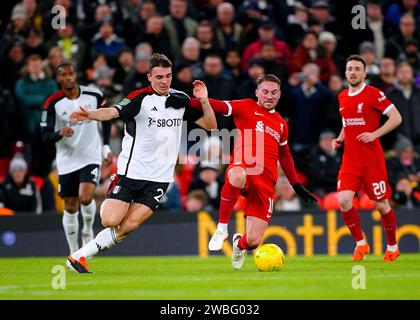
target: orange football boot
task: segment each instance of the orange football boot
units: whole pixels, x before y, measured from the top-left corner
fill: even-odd
[[[92,273],[90,272],[89,271],[89,267],[86,261],[85,262],[85,257],[79,257],[81,258],[77,260],[70,256],[69,255],[67,259],[75,271],[79,273]]]
[[[387,262],[390,261],[396,261],[400,253],[399,249],[398,249],[395,251],[386,250],[386,252],[383,258],[383,261]]]
[[[360,261],[364,259],[365,255],[369,253],[370,252],[370,248],[368,244],[366,243],[365,245],[357,246],[356,247],[354,251],[354,254],[352,258],[352,261]]]

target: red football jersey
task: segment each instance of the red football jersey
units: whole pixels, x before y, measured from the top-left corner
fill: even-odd
[[[375,165],[379,162],[384,160],[384,154],[379,139],[369,143],[365,143],[356,139],[359,134],[366,132],[373,132],[379,128],[380,122],[381,114],[386,114],[394,105],[390,102],[382,91],[374,87],[365,84],[356,92],[350,93],[348,89],[341,92],[338,98],[339,102],[339,109],[342,119],[344,131],[344,150],[342,166],[357,165],[366,166]]]
[[[251,175],[262,174],[274,184],[277,180],[278,174],[279,146],[283,146],[287,144],[288,134],[288,127],[286,121],[274,110],[268,111],[261,106],[255,101],[251,99],[245,99],[241,100],[225,101],[229,109],[228,115],[233,115],[237,130],[237,136],[232,157],[232,163],[244,163],[247,168],[247,173]]]

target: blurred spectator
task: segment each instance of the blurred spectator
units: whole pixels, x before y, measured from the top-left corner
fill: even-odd
[[[245,72],[248,68],[249,61],[253,58],[261,55],[261,51],[264,43],[271,41],[273,43],[276,52],[278,56],[278,60],[287,64],[291,58],[291,52],[288,45],[283,41],[276,38],[275,33],[275,28],[273,23],[267,21],[262,23],[258,29],[258,33],[259,37],[256,41],[248,45],[245,49],[242,56],[242,68]]]
[[[160,14],[156,13],[147,19],[145,29],[140,35],[136,37],[135,44],[143,42],[147,42],[153,47],[154,51],[165,54],[169,57],[171,57],[170,41],[166,30],[163,23],[163,18]]]
[[[124,81],[130,72],[133,70],[134,66],[134,56],[132,50],[128,48],[124,48],[126,49],[122,49],[119,53],[118,60],[118,64],[115,70],[115,73],[113,79],[114,82],[122,85]]]
[[[47,77],[52,79],[56,79],[56,70],[59,65],[64,61],[63,55],[61,49],[58,47],[52,47],[49,51],[47,59],[43,61],[43,69],[45,70]]]
[[[420,16],[420,5],[419,5],[417,0],[403,0],[399,1],[396,1],[396,3],[390,4],[386,13],[386,19],[393,25],[397,27],[400,22],[402,18],[405,14],[409,14],[412,15],[417,18]]]
[[[128,22],[127,20],[128,28],[129,29],[137,25],[141,24],[141,10],[142,6],[146,3],[152,3],[154,7],[154,2],[150,0],[128,0],[122,2],[122,7],[123,15],[128,16]]]
[[[243,46],[244,38],[244,34],[243,27],[238,23],[234,21],[235,15],[235,8],[230,2],[224,2],[217,6],[217,17],[215,25],[215,35],[218,42],[218,47],[225,53],[231,50],[239,49]]]
[[[410,139],[413,143],[417,152],[420,152],[420,89],[414,85],[413,71],[411,65],[406,62],[401,62],[397,67],[397,80],[393,87],[387,92],[387,96],[400,112],[404,122],[397,128],[397,132]]]
[[[302,207],[299,198],[294,191],[293,188],[288,181],[286,177],[283,175],[278,177],[275,187],[275,194],[274,211],[299,211]]]
[[[318,143],[319,136],[321,132],[325,127],[325,109],[331,100],[331,95],[327,88],[319,80],[319,69],[317,65],[310,63],[304,66],[301,75],[303,81],[301,85],[292,89],[290,93],[290,100],[292,125],[290,130],[293,143],[292,149],[295,153],[295,162],[298,170],[304,169],[304,163],[301,161],[305,154]]]
[[[343,89],[343,79],[337,74],[332,74],[328,82],[328,88],[331,94],[331,98],[329,103],[326,108],[325,113],[325,127],[331,129],[338,137],[338,135],[342,128],[342,123],[341,116],[339,110],[338,96]]]
[[[414,38],[418,40],[420,39],[416,30],[416,24],[415,20],[411,14],[405,14],[401,19],[399,23],[399,29],[397,33],[393,35],[388,39],[386,43],[386,50],[385,55],[394,59],[396,59],[400,54],[404,52],[404,43],[409,39]]]
[[[209,97],[220,100],[233,100],[237,98],[237,91],[233,79],[226,76],[222,74],[223,67],[223,63],[221,57],[215,54],[211,54],[206,57],[204,64],[204,75],[201,80],[206,84],[208,91]],[[216,115],[217,123],[219,128],[225,128],[229,130],[234,129],[234,123],[232,117],[226,117],[222,115]],[[219,84],[223,84],[222,86]]]
[[[249,98],[256,99],[255,95],[255,91],[257,88],[256,80],[260,77],[262,77],[265,73],[264,69],[260,61],[256,59],[254,59],[249,62],[249,66],[247,72],[247,76],[240,84],[238,92],[238,99]]]
[[[194,213],[203,210],[208,210],[207,206],[208,202],[208,199],[206,193],[202,190],[193,190],[187,194],[186,201],[186,211],[192,213]]]
[[[43,110],[43,104],[46,98],[58,90],[57,84],[53,80],[46,78],[46,74],[42,69],[42,60],[40,56],[36,55],[32,55],[27,58],[27,62],[25,68],[25,75],[17,81],[15,91],[22,110],[26,130],[27,138],[32,137],[35,133],[41,120],[41,114]]]
[[[411,66],[413,68],[414,76],[416,83],[416,84],[420,85],[420,54],[418,48],[419,44],[417,40],[413,39],[408,39],[404,44],[404,49],[403,53],[400,54],[397,61],[407,61]]]
[[[329,31],[334,33],[337,34],[338,32],[337,22],[333,16],[331,15],[330,10],[331,9],[329,4],[328,1],[318,1],[318,0],[313,2],[310,11],[311,15],[319,22],[321,31]]]
[[[241,68],[241,58],[239,52],[236,50],[232,49],[232,50],[227,51],[225,59],[225,66],[229,72],[235,83],[239,83],[245,79],[245,75]]]
[[[6,47],[14,42],[19,41],[23,43],[25,39],[30,26],[30,23],[25,9],[22,4],[17,4],[13,9],[11,13],[10,20],[5,33],[2,40],[1,48]]]
[[[304,35],[308,29],[308,23],[309,14],[308,10],[306,6],[300,2],[295,1],[294,10],[293,14],[288,15],[285,30],[287,41],[290,46],[292,50],[295,50],[301,42]]]
[[[215,38],[213,28],[211,24],[207,21],[203,21],[198,24],[196,31],[196,37],[200,44],[200,60],[203,61],[208,54],[218,54],[219,50],[217,42]]]
[[[385,57],[381,59],[380,64],[380,71],[379,75],[370,77],[370,81],[369,84],[385,92],[390,88],[392,87],[396,78],[396,71],[395,62],[393,59]]]
[[[45,46],[41,32],[37,29],[31,28],[28,32],[26,39],[25,52],[25,56],[29,56],[33,54],[38,54],[44,60],[47,56],[47,50]]]
[[[114,32],[113,21],[108,19],[102,21],[100,26],[99,31],[93,38],[91,42],[91,57],[94,58],[100,53],[105,55],[109,64],[113,67],[117,66],[118,58],[118,54],[120,50],[124,48],[124,40],[116,35]]]
[[[190,66],[186,63],[182,63],[176,66],[174,78],[172,83],[172,87],[177,90],[183,91],[191,97],[193,96],[193,88],[192,84],[193,80],[192,70]]]
[[[200,155],[201,161],[196,167],[196,171],[190,186],[190,191],[195,190],[203,190],[206,194],[209,200],[209,204],[214,208],[219,208],[221,190],[223,183],[223,174],[220,174],[221,166],[221,140],[217,137],[209,137],[203,144],[202,149],[202,154]]]
[[[66,26],[62,29],[58,29],[57,31],[48,42],[48,48],[56,47],[56,46],[60,48],[64,59],[72,61],[77,68],[78,69],[82,70],[84,65],[85,60],[86,48],[86,44],[74,31],[74,27],[72,23],[66,21]]]
[[[169,6],[169,10],[170,14],[164,17],[164,24],[169,36],[170,43],[171,47],[171,56],[174,58],[179,58],[181,51],[181,46],[185,38],[194,36],[197,26],[197,22],[193,19],[186,16],[188,8],[188,2],[185,0],[170,0]]]
[[[40,196],[36,188],[35,182],[29,179],[28,173],[28,167],[26,161],[21,157],[17,156],[10,162],[9,174],[4,183],[0,185],[0,207],[4,207],[12,210],[18,212],[35,213],[39,214],[42,208],[38,206],[39,204]]]
[[[379,67],[376,62],[375,49],[374,45],[372,42],[366,41],[362,43],[361,43],[359,47],[359,53],[362,57],[366,63],[366,67],[367,79],[369,79],[372,77],[379,75],[380,71]]]
[[[416,154],[414,150],[413,145],[409,139],[405,138],[401,138],[395,145],[396,156],[392,157],[387,160],[387,166],[388,170],[389,182],[392,188],[395,188],[399,180],[403,178],[407,179],[412,183],[416,184],[420,183],[420,160]]]
[[[332,33],[328,31],[324,31],[319,34],[319,45],[320,45],[322,49],[320,50],[325,50],[325,54],[326,58],[331,59],[333,63],[336,67],[340,74],[344,74],[345,70],[346,58],[345,58],[336,50],[337,46],[337,43],[336,36]]]
[[[294,52],[291,59],[289,66],[289,73],[301,72],[304,65],[308,63],[315,63],[319,67],[320,71],[320,80],[326,84],[331,75],[336,72],[336,68],[331,58],[327,56],[326,51],[324,48],[318,45],[318,35],[312,31],[308,31],[304,36],[300,45]]]
[[[145,53],[149,55],[150,56],[152,55],[154,51],[152,47],[149,43],[145,42],[141,42],[143,43],[140,43],[135,46],[134,55],[135,56],[140,53]]]
[[[7,172],[8,167],[7,165],[12,155],[12,147],[13,141],[15,141],[17,137],[17,129],[19,126],[18,121],[16,121],[17,115],[17,106],[15,102],[12,94],[10,90],[3,88],[0,83],[0,181],[2,181],[5,176]]]
[[[36,0],[22,0],[22,2],[21,3],[25,10],[29,24],[39,30],[42,26],[42,18],[39,14],[39,12]]]
[[[131,45],[134,45],[136,42],[138,37],[141,36],[146,28],[146,21],[152,16],[157,13],[156,8],[156,4],[151,0],[146,0],[139,3],[135,5],[137,7],[135,11],[134,10],[129,13],[130,17],[130,20],[128,24],[129,36],[130,37],[126,37],[126,41]]]
[[[122,100],[123,96],[121,93],[122,86],[118,84],[113,82],[112,79],[114,74],[114,70],[109,67],[104,65],[94,71],[94,86],[102,91],[104,97],[108,104],[108,105],[112,106],[116,104]]]
[[[78,21],[76,7],[72,5],[71,0],[54,0],[52,6],[48,7],[44,14],[42,18],[42,31],[45,39],[50,39],[57,32],[57,26],[52,22],[57,20],[58,16],[61,20],[65,20],[66,24],[70,23],[73,25],[77,25]],[[53,5],[58,5],[63,7],[65,9],[55,13],[51,9]],[[43,2],[38,2],[40,6]]]
[[[101,13],[98,13],[98,11],[102,11],[106,12],[106,16],[112,18],[116,23],[121,23],[123,19],[121,1],[117,0],[92,0],[88,1],[82,1],[83,9],[84,13],[86,17],[86,21],[89,23],[100,20]]]
[[[341,162],[341,156],[332,148],[332,140],[336,138],[336,134],[330,130],[326,130],[321,133],[318,146],[314,147],[308,155],[306,160],[308,165],[307,172],[309,177],[311,191],[320,196],[323,196],[328,193],[336,190],[337,177]]]
[[[124,82],[123,87],[123,94],[124,96],[130,93],[131,91],[145,87],[149,84],[147,77],[148,69],[148,62],[151,56],[143,52],[141,52],[136,54],[135,61],[135,69],[131,70]]]
[[[178,186],[177,186],[176,182],[171,182],[173,183],[170,183],[167,190],[162,198],[160,207],[163,209],[172,210],[181,210],[182,208],[181,198]]]
[[[270,41],[266,41],[263,45],[261,52],[260,59],[261,64],[265,70],[265,74],[271,73],[275,75],[284,82],[287,78],[287,70],[286,66],[285,61],[281,60],[275,50],[274,44]]]
[[[25,61],[23,46],[21,42],[14,42],[5,50],[5,54],[0,56],[0,82],[4,89],[8,89],[14,92],[14,90],[17,80],[21,77],[20,72],[24,65]]]
[[[186,64],[189,65],[192,71],[192,75],[194,79],[198,79],[202,77],[203,73],[203,64],[200,58],[200,42],[196,38],[192,37],[188,37],[183,41],[181,52],[181,56],[176,61],[175,66],[182,64]]]
[[[393,206],[401,208],[412,209],[420,207],[420,201],[415,194],[418,189],[409,179],[405,178],[401,178],[397,183],[392,195],[392,202]]]

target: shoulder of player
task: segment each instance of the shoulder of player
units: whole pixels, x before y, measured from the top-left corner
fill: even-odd
[[[151,86],[149,86],[144,88],[135,90],[130,93],[126,96],[127,99],[132,100],[149,95],[155,94]]]
[[[344,90],[343,90],[339,93],[338,98],[339,99],[350,96],[348,94],[348,90],[350,89],[346,89]]]
[[[189,99],[190,99],[189,95],[182,91],[171,88],[169,90],[169,94],[179,94],[183,95]]]
[[[385,94],[381,89],[368,85],[366,85],[366,94],[370,96],[373,95],[377,97],[378,96],[384,96]]]
[[[53,104],[65,97],[65,95],[64,90],[60,90],[49,96],[45,102],[45,110],[46,110]]]
[[[81,90],[81,94],[85,94],[97,96],[103,97],[103,94],[101,90],[96,87],[92,86],[81,86],[83,85],[79,86],[80,90]]]

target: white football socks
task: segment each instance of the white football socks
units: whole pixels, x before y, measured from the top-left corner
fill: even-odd
[[[226,233],[228,232],[228,224],[226,223],[220,223],[219,221],[217,228],[218,229]]]
[[[78,250],[79,248],[78,238],[79,224],[78,216],[79,212],[71,213],[66,212],[68,211],[64,211],[63,215],[62,222],[69,248],[72,253]]]
[[[361,240],[356,242],[357,247],[358,246],[362,246],[367,244],[366,240],[364,239]]]
[[[117,238],[116,229],[114,228],[106,228],[97,234],[97,236],[83,247],[72,255],[73,258],[78,259],[81,257],[89,258],[95,256],[96,254],[109,248],[120,242]]]
[[[92,200],[90,204],[86,205],[80,205],[83,219],[83,224],[82,233],[87,234],[92,232],[96,211],[96,204],[95,200]]]

